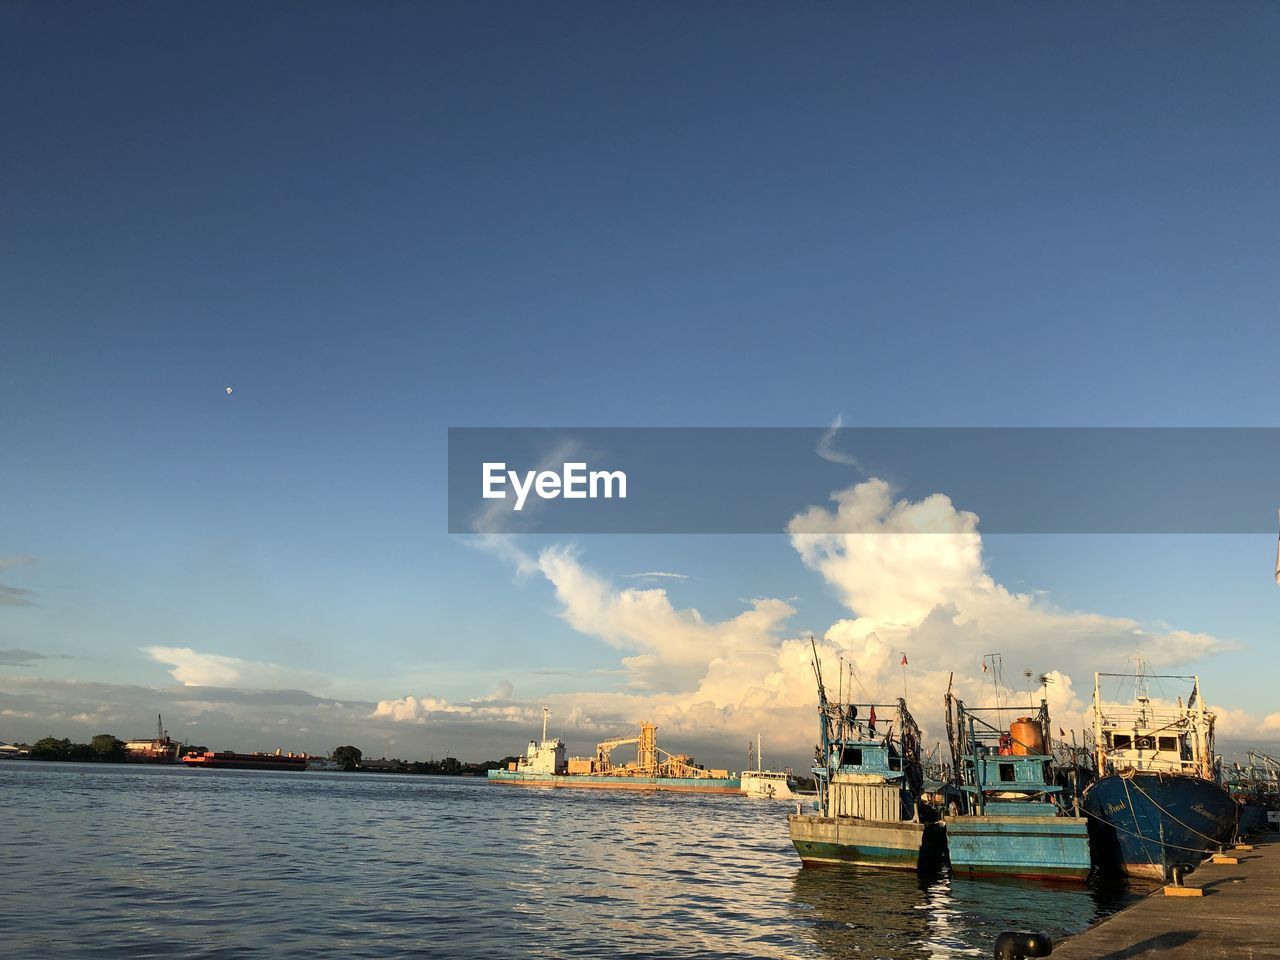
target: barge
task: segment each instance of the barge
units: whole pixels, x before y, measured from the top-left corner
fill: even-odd
[[[304,754],[283,754],[278,751],[274,754],[260,753],[241,754],[230,751],[195,753],[182,757],[182,763],[189,768],[198,769],[247,769],[281,771],[305,771],[310,758]]]
[[[506,769],[488,770],[488,780],[498,784],[533,787],[676,792],[685,793],[740,794],[742,779],[726,770],[707,769],[695,763],[692,756],[668,753],[658,748],[655,723],[643,723],[638,735],[613,738],[597,744],[596,756],[587,758],[566,758],[566,745],[561,738],[548,736],[549,707],[543,707],[542,740],[530,740],[525,753]],[[613,762],[612,751],[618,746],[636,744],[636,760],[620,764]]]

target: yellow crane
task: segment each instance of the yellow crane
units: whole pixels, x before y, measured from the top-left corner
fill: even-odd
[[[594,768],[597,773],[607,775],[652,777],[701,778],[718,775],[726,775],[724,771],[710,771],[694,763],[692,756],[667,753],[658,747],[656,741],[657,724],[647,721],[642,723],[638,735],[609,738],[597,744]],[[611,753],[616,747],[636,744],[636,761],[614,766]]]
[[[613,768],[611,753],[619,745],[637,744],[635,765],[628,765],[632,774],[646,776],[658,776],[658,749],[656,743],[656,724],[643,722],[638,736],[610,738],[597,744],[596,749],[597,768],[602,772],[610,772]]]

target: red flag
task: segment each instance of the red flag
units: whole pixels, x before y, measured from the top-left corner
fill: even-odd
[[[902,654],[901,664],[904,668],[908,665],[908,661],[907,657],[905,653]]]
[[[1065,738],[1066,735],[1064,730],[1060,727],[1059,736]]]
[[[876,721],[875,707],[872,705],[868,719],[869,729],[873,732],[875,731]]]
[[[982,663],[982,669],[984,673],[989,671],[988,670],[988,666],[985,660]]]

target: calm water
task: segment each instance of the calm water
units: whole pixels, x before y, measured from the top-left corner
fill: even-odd
[[[737,798],[536,790],[443,778],[349,774],[274,773],[7,761],[0,763],[0,810],[4,811],[0,900],[5,909],[4,954],[18,958],[293,957],[639,957],[892,958],[989,956],[995,934],[1012,926],[1061,934],[1080,929],[1119,904],[1093,891],[944,879],[922,887],[914,876],[852,868],[801,869],[787,838],[786,806]]]

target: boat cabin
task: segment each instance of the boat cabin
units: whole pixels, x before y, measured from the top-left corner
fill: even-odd
[[[1094,712],[1094,731],[1099,775],[1105,775],[1127,769],[1189,775],[1210,779],[1214,778],[1214,715],[1206,709],[1200,697],[1198,678],[1137,676],[1137,697],[1130,704],[1103,701],[1101,690],[1101,679],[1117,675],[1095,673]],[[1185,706],[1180,696],[1173,702],[1154,702],[1146,691],[1146,683],[1160,680],[1191,680],[1192,688]]]
[[[948,722],[953,760],[953,795],[949,804],[955,814],[1052,816],[1057,808],[1055,797],[1063,789],[1055,783],[1049,736],[1050,724],[1047,703],[1042,700],[1039,709],[1027,706],[971,707],[949,694],[947,700]]]
[[[875,704],[831,703],[822,699],[820,705],[822,744],[818,749],[813,770],[818,786],[820,807],[824,816],[886,822],[918,822],[922,814],[918,802],[923,776],[919,753],[919,729],[902,699],[895,704]]]
[[[902,756],[896,745],[890,741],[865,738],[865,731],[854,731],[854,739],[835,740],[829,744],[830,753],[828,766],[834,776],[845,775],[857,775],[886,781],[899,779],[902,775]]]
[[[1193,761],[1192,751],[1186,734],[1160,729],[1134,726],[1122,732],[1117,729],[1103,729],[1105,747],[1114,766],[1130,766],[1140,769],[1180,771],[1184,764]]]
[[[547,738],[547,726],[549,718],[549,708],[543,707],[543,731],[541,740],[530,740],[525,755],[518,760],[514,768],[521,772],[561,775],[567,773],[568,763],[566,756],[566,744],[559,738]]]

